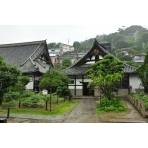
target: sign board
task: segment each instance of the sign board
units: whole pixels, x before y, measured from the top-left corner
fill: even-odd
[[[48,91],[44,89],[43,92],[42,90],[43,95],[47,95],[48,93]]]

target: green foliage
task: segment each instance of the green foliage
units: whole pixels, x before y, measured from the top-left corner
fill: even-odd
[[[133,49],[134,52],[137,51],[139,52],[144,51],[148,48],[148,30],[145,28],[141,26],[137,25],[133,25],[129,27],[123,26],[116,31],[118,32],[111,33],[107,35],[105,34],[100,35],[96,35],[96,37],[88,39],[82,42],[76,41],[73,43],[73,47],[74,47],[76,51],[80,52],[85,51],[85,52],[89,50],[91,48],[95,38],[100,42],[98,43],[110,42],[112,46],[113,55],[114,53],[115,55],[114,51],[118,49],[125,48],[129,48]],[[49,45],[48,43],[48,48],[57,48],[59,47],[59,43],[50,43]]]
[[[11,113],[19,114],[23,114],[36,115],[47,115],[45,116],[54,115],[63,115],[70,112],[72,109],[73,108],[77,105],[78,101],[72,101],[68,102],[62,102],[59,104],[54,106],[54,109],[51,110],[51,112],[47,111],[43,108],[32,108],[28,107],[30,108],[25,107],[21,108],[11,108]],[[4,110],[1,109],[0,111],[1,111],[0,113],[5,113],[6,115],[6,109]]]
[[[93,80],[89,83],[89,87],[92,87],[99,86],[100,90],[103,95],[109,99],[113,98],[112,97],[113,92],[118,90],[117,85],[122,80],[123,74],[123,70],[124,66],[122,62],[118,60],[117,60],[111,55],[108,55],[104,56],[103,60],[101,60],[92,65],[90,69],[87,72],[87,77],[91,78]]]
[[[25,91],[26,87],[26,86],[29,82],[29,77],[27,76],[19,75],[18,78],[18,82],[14,85],[10,87],[10,90],[15,92],[19,92],[21,94]]]
[[[38,105],[39,101],[40,101],[44,99],[46,97],[41,94],[33,94],[31,95],[30,93],[30,96],[25,98],[22,98],[22,102],[21,100],[22,104],[22,107],[32,108],[36,108],[39,107],[39,103]]]
[[[132,61],[125,61],[125,63],[131,66],[139,68],[137,67],[140,65]]]
[[[128,55],[118,54],[118,59],[122,60],[123,61],[132,61],[132,57]]]
[[[48,49],[50,49],[59,48],[60,44],[61,43],[50,43],[48,44],[47,45]]]
[[[69,80],[68,76],[65,75],[59,71],[54,69],[49,69],[43,76],[39,84],[40,89],[47,89],[49,92],[51,87],[52,88],[52,92],[55,92],[57,88],[59,85],[65,83],[63,84],[68,85]]]
[[[2,58],[0,56],[0,105],[1,105],[3,101],[3,97],[4,95],[8,90],[8,88],[16,83],[17,83],[18,79],[18,77],[20,73],[15,67],[12,67],[6,64]]]
[[[4,97],[4,101],[7,102],[8,102],[19,99],[20,97],[20,93],[18,92],[8,91],[10,92],[5,93]]]
[[[144,92],[147,93],[148,93],[148,51],[147,54],[145,58],[144,63],[137,69],[138,75],[144,87]]]
[[[143,102],[147,110],[148,108],[148,95],[143,92],[139,93],[135,93],[131,94],[132,97]]]
[[[61,63],[62,68],[60,69],[64,69],[71,66],[72,64],[70,59],[68,58],[64,58],[62,61],[62,65]]]
[[[59,85],[61,86],[58,86],[56,91],[57,95],[61,96],[59,97],[65,97],[63,98],[68,97],[69,97],[69,99],[70,101],[72,96],[71,92],[68,87],[63,84]]]
[[[121,111],[125,111],[126,110],[126,106],[122,99],[118,97],[114,98],[112,100],[108,100],[107,98],[102,98],[100,103],[97,107],[97,110],[100,111],[117,111],[117,112]]]

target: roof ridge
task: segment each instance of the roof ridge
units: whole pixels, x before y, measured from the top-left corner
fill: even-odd
[[[37,44],[41,43],[40,44],[46,41],[47,40],[40,40],[42,41],[38,41],[24,42],[16,43],[4,44],[0,44],[0,48],[3,47],[10,47],[23,46],[32,45]]]
[[[29,57],[29,58],[20,65],[21,67],[23,65],[30,59],[34,66],[34,63],[31,57],[34,55],[34,54],[39,48],[42,44],[41,42],[40,44]]]
[[[83,60],[84,56],[85,56],[90,52],[95,45],[99,46],[106,54],[111,55],[117,60],[123,62],[123,64],[127,66],[135,69],[136,71],[137,68],[133,66],[129,65],[123,61],[120,60],[108,51],[107,51],[103,45],[101,45],[95,38],[94,44],[93,42],[93,47],[89,49],[83,57],[82,57],[75,63],[71,66],[68,68],[71,68],[77,66],[77,62],[78,64],[80,60],[81,61],[82,58]]]

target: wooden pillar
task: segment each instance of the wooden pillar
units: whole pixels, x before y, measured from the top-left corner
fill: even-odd
[[[131,89],[130,85],[129,74],[128,72],[128,93],[130,94]]]
[[[33,73],[33,91],[35,91],[35,73]]]
[[[75,85],[74,91],[75,97],[76,95],[76,74],[74,77],[75,84],[74,87]]]
[[[84,86],[83,88],[84,80],[84,75],[82,75],[82,97],[84,94]]]

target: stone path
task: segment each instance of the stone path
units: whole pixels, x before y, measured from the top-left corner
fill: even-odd
[[[59,123],[63,122],[63,120],[65,117],[65,115],[53,116],[39,115],[35,115],[19,114],[15,114],[11,113],[9,118],[7,119],[7,123]],[[7,115],[1,114],[0,117],[4,117]]]
[[[80,103],[68,114],[67,115],[55,116],[47,116],[39,115],[41,116],[35,115],[10,114],[10,118],[6,121],[9,123],[111,123],[130,123],[128,122],[135,123],[141,123],[148,122],[148,120],[147,118],[143,118],[140,114],[130,103],[126,101],[126,102],[128,109],[126,112],[116,113],[106,112],[108,113],[102,113],[98,115],[97,115],[95,110],[96,106],[95,102],[93,98],[84,98],[86,99],[81,99]],[[0,115],[1,118],[3,116],[1,115]]]
[[[99,121],[98,117],[95,110],[96,106],[95,101],[91,98],[85,98],[87,99],[82,99],[80,102],[72,112],[64,119],[64,123],[98,123]]]

